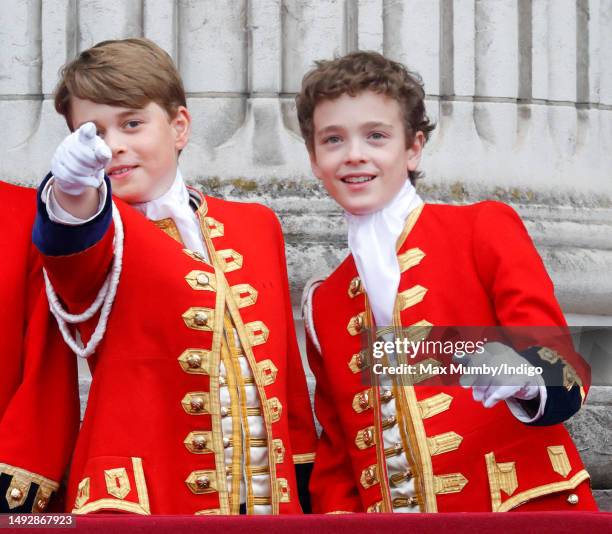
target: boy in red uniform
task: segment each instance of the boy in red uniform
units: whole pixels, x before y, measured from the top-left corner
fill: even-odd
[[[317,381],[314,410],[323,428],[310,485],[314,512],[429,512],[596,509],[585,470],[573,442],[561,423],[580,408],[590,376],[571,348],[565,354],[545,346],[487,344],[480,361],[504,363],[531,371],[542,366],[543,375],[525,373],[508,384],[486,375],[472,377],[471,388],[428,385],[414,386],[388,377],[378,386],[365,386],[360,372],[371,364],[362,347],[361,334],[367,327],[412,327],[428,333],[433,326],[563,327],[565,322],[554,296],[552,283],[520,219],[510,207],[493,201],[466,206],[423,204],[413,186],[425,142],[433,128],[426,115],[421,80],[402,65],[371,52],[357,52],[332,61],[321,61],[306,75],[296,101],[301,130],[309,152],[313,171],[347,215],[350,256],[325,280],[313,284],[306,290],[304,306],[309,360]]]
[[[188,142],[191,121],[180,76],[167,53],[145,38],[102,42],[86,51],[65,67],[54,100],[72,132],[55,151],[49,175],[41,185],[34,241],[43,253],[51,287],[58,293],[51,301],[65,338],[78,353],[89,358],[93,378],[86,414],[74,456],[68,490],[68,509],[80,514],[102,511],[174,514],[301,513],[296,477],[306,480],[313,457],[315,436],[310,404],[293,325],[281,228],[272,211],[260,205],[228,202],[205,196],[185,186],[178,167],[178,155]],[[69,323],[80,323],[81,343],[74,337]],[[66,314],[60,297],[75,317]],[[111,203],[111,186],[115,196],[116,208]]]
[[[77,392],[76,362],[61,338],[54,320],[49,311],[42,281],[41,261],[38,253],[31,243],[31,234],[35,213],[35,191],[0,182],[0,228],[0,322],[2,329],[0,340],[0,513],[44,512],[58,502],[51,499],[58,489],[69,460],[79,424],[79,404]]]

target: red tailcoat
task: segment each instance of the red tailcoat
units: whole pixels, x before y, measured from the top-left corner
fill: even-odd
[[[265,421],[271,491],[271,513],[301,513],[295,477],[295,464],[312,462],[316,438],[308,393],[294,330],[281,228],[272,211],[260,205],[229,202],[206,197],[197,212],[213,266],[168,235],[178,236],[170,219],[161,225],[167,234],[130,207],[117,200],[126,236],[121,277],[104,338],[91,359],[92,381],[87,410],[71,468],[67,504],[76,514],[100,511],[124,511],[143,514],[229,514],[233,508],[225,485],[226,471],[221,426],[224,415],[219,405],[219,379],[220,345],[232,322],[254,375]],[[80,254],[45,258],[54,285],[72,310],[80,310],[90,304],[105,277],[112,253],[113,226],[101,241]],[[97,317],[83,328],[85,339],[90,335]],[[244,466],[248,487],[255,469]],[[240,476],[242,464],[233,465],[233,476]],[[249,491],[247,506],[253,505],[253,496]]]
[[[14,186],[0,182],[0,322],[2,329],[0,338],[0,510],[13,512],[44,511],[52,493],[57,490],[69,460],[79,424],[79,410],[75,359],[62,340],[48,306],[42,282],[41,262],[38,253],[31,243],[31,235],[36,206],[34,190]]]
[[[503,401],[489,410],[473,400],[471,390],[455,386],[395,386],[382,396],[380,388],[366,386],[359,371],[368,365],[359,332],[369,325],[372,317],[351,255],[311,294],[310,317],[309,360],[317,381],[315,412],[323,430],[318,447],[311,485],[314,512],[366,511],[390,511],[402,507],[408,511],[445,512],[472,511],[504,511],[512,509],[595,509],[587,474],[572,440],[561,424],[540,427],[527,425],[516,419]],[[398,242],[398,261],[402,270],[395,310],[395,325],[494,326],[543,326],[566,325],[554,296],[553,285],[521,221],[512,209],[500,203],[487,202],[470,206],[426,205],[409,216],[405,230]],[[406,453],[409,469],[392,477],[386,459]],[[390,492],[397,484],[413,484],[412,497],[394,500]],[[569,388],[588,387],[588,376],[574,359],[577,369]],[[396,448],[383,447],[383,430],[399,427]],[[380,411],[391,401],[395,402],[395,416],[384,419]],[[572,370],[564,355],[550,350],[541,353],[550,360],[551,355]]]

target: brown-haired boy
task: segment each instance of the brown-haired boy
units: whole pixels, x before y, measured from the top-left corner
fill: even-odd
[[[167,53],[145,38],[103,42],[85,51],[64,68],[56,93],[56,107],[73,131],[56,150],[49,175],[41,185],[34,241],[45,255],[52,306],[67,341],[81,356],[89,356],[93,376],[87,410],[71,467],[67,508],[77,514],[101,511],[177,514],[300,513],[296,472],[306,475],[313,458],[314,432],[308,394],[293,327],[281,228],[272,212],[261,205],[228,202],[205,196],[185,186],[178,168],[178,155],[188,142],[191,122],[180,77]],[[72,322],[80,322],[81,343],[69,329]],[[54,289],[75,316],[67,315]],[[116,197],[116,208],[111,206],[110,186]]]
[[[564,354],[543,346],[486,344],[480,359],[490,364],[503,364],[532,371],[541,366],[544,373],[517,377],[509,383],[484,374],[471,379],[470,389],[432,385],[415,386],[392,375],[379,377],[379,385],[364,387],[361,371],[374,364],[363,350],[361,334],[366,328],[411,327],[430,333],[432,326],[565,326],[564,318],[554,296],[552,283],[520,219],[510,207],[493,201],[466,206],[423,204],[411,183],[417,176],[422,149],[433,127],[426,117],[421,79],[400,64],[372,52],[356,52],[332,61],[321,61],[304,77],[301,91],[296,98],[298,115],[314,173],[347,214],[349,256],[328,278],[307,288],[304,305],[310,365],[317,379],[315,411],[322,428],[311,484],[313,512],[382,512],[489,511],[555,509],[595,509],[586,472],[569,435],[560,423],[580,408],[589,374],[570,347]]]

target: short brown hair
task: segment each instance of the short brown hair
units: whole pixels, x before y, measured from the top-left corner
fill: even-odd
[[[422,79],[417,73],[411,72],[402,64],[391,60],[376,52],[368,51],[358,51],[336,59],[315,61],[316,67],[303,76],[301,92],[296,97],[297,114],[302,135],[310,152],[314,152],[314,131],[313,118],[315,109],[318,103],[324,100],[333,100],[345,94],[355,96],[364,91],[369,90],[388,96],[398,102],[403,114],[404,127],[407,146],[413,144],[415,132],[422,131],[426,142],[435,126],[426,115],[424,100],[425,94]],[[409,176],[412,183],[421,177],[423,173],[410,171]]]
[[[179,106],[186,106],[186,97],[181,78],[170,56],[161,48],[152,41],[142,38],[129,38],[131,39],[103,41],[80,53],[77,57],[62,68],[59,82],[55,90],[55,110],[64,116],[70,129],[72,128],[70,117],[70,98],[75,97],[107,105],[139,109],[152,102],[158,103],[173,119]]]

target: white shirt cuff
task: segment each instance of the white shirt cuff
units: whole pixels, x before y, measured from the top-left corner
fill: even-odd
[[[520,400],[512,397],[505,400],[508,407],[514,416],[520,421],[524,423],[531,423],[536,421],[542,417],[545,408],[547,397],[547,390],[545,385],[539,385],[539,393],[540,403],[537,412],[533,415],[527,412]]]
[[[104,180],[99,187],[99,202],[98,209],[94,215],[87,219],[82,219],[71,214],[62,208],[54,195],[53,190],[54,177],[52,176],[45,185],[40,197],[46,206],[47,213],[51,221],[70,226],[75,226],[82,225],[96,218],[103,210],[107,196],[107,186]]]

